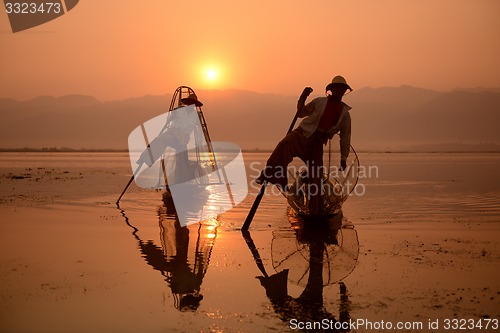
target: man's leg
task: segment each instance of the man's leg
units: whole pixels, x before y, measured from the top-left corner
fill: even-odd
[[[307,140],[303,135],[301,129],[296,129],[289,133],[285,138],[280,141],[269,158],[265,167],[256,181],[258,184],[262,184],[264,180],[277,185],[284,189],[288,183],[287,172],[287,167],[294,157],[304,154],[307,149]]]
[[[323,213],[323,188],[322,184],[323,174],[325,172],[323,164],[323,146],[321,142],[318,137],[317,138],[314,133],[312,139],[310,146],[309,152],[310,152],[309,158],[307,162],[308,166],[309,182],[309,190],[308,194],[309,208],[309,212],[315,214],[319,214]]]

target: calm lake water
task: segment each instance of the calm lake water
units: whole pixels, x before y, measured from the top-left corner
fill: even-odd
[[[114,203],[130,177],[131,172],[127,154],[116,153],[0,153],[2,198],[1,213],[1,262],[5,273],[1,280],[0,327],[13,332],[138,332],[289,332],[292,318],[307,321],[327,319],[336,322],[370,313],[365,302],[379,309],[371,318],[376,319],[381,313],[394,319],[416,319],[422,314],[417,308],[396,316],[397,303],[388,302],[389,309],[377,303],[360,299],[359,274],[366,274],[366,267],[357,267],[360,254],[366,255],[366,244],[360,243],[359,229],[394,224],[437,224],[447,222],[467,224],[500,222],[500,154],[359,154],[361,165],[366,168],[359,181],[359,189],[344,204],[343,215],[316,229],[308,230],[298,227],[294,218],[290,218],[284,197],[269,187],[247,235],[239,231],[258,190],[253,181],[269,155],[265,153],[244,153],[249,183],[249,195],[239,206],[208,221],[182,228],[162,202],[160,192],[142,190],[133,185],[125,195],[119,210]],[[52,200],[40,205],[34,200],[45,195]],[[447,316],[447,311],[435,316]]]

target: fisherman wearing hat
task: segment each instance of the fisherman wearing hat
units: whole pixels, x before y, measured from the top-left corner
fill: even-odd
[[[184,98],[181,99],[181,103],[185,105],[193,105],[193,104],[198,107],[204,106],[203,105],[203,103],[199,101],[195,93],[191,93],[188,97]]]
[[[176,182],[180,182],[188,180],[193,176],[186,170],[189,166],[187,147],[191,134],[199,124],[199,119],[196,114],[196,109],[204,105],[198,99],[195,93],[191,93],[188,97],[180,99],[181,104],[178,108],[171,110],[172,114],[168,119],[168,123],[166,124],[163,132],[153,139],[146,149],[142,153],[137,162],[138,165],[144,163],[150,167],[157,161],[168,146],[176,150],[176,165],[174,173]],[[196,108],[188,108],[185,110],[176,110],[182,107],[189,106],[193,104]]]
[[[276,147],[268,160],[265,168],[257,179],[256,183],[261,184],[265,181],[275,184],[285,191],[288,183],[287,178],[287,167],[294,157],[300,157],[308,167],[314,178],[321,180],[319,176],[314,177],[323,165],[323,147],[335,134],[339,133],[341,157],[340,170],[345,170],[346,162],[350,149],[351,128],[350,107],[341,100],[348,89],[352,91],[343,76],[337,75],[326,87],[327,96],[315,98],[306,105],[305,101],[313,90],[310,86],[304,89],[297,103],[297,114],[299,118],[304,118],[298,127],[287,135]]]

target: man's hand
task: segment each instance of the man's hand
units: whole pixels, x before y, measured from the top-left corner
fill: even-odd
[[[297,103],[297,114],[299,114],[304,106],[306,100],[309,95],[313,90],[311,87],[305,87]],[[299,116],[302,117],[304,116]]]
[[[328,133],[326,132],[319,132],[319,138],[322,144],[325,145],[327,144],[329,139],[330,139]]]
[[[313,89],[314,88],[309,87],[305,87],[307,88],[304,88],[303,93],[302,91],[301,97],[306,97],[310,95],[312,93]]]
[[[340,171],[344,171],[346,169],[347,165],[345,160],[341,160],[340,167]]]

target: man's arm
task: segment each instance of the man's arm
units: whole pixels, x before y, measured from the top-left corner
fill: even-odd
[[[304,117],[312,113],[312,107],[309,105],[311,104],[305,105],[305,102],[307,98],[313,90],[311,87],[305,87],[297,103],[297,116],[300,118]]]

